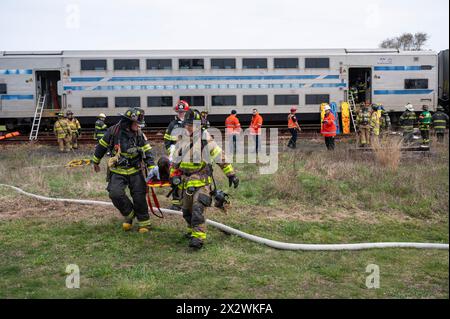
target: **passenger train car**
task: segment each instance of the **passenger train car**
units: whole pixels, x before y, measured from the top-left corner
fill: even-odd
[[[336,49],[308,50],[281,49],[277,50],[195,50],[111,51],[0,52],[0,125],[6,125],[8,129],[20,127],[30,127],[40,95],[46,97],[42,125],[51,124],[58,110],[72,110],[85,127],[93,124],[98,113],[106,113],[111,121],[129,106],[139,106],[146,111],[146,122],[152,126],[165,126],[173,117],[173,105],[182,98],[199,110],[208,110],[212,124],[223,124],[225,117],[232,109],[236,109],[243,121],[249,120],[252,109],[257,108],[267,123],[285,122],[287,113],[293,105],[298,106],[300,122],[319,122],[319,105],[324,102],[335,102],[339,104],[347,99],[347,90],[358,82],[364,82],[367,88],[364,98],[367,102],[382,104],[386,109],[396,113],[402,112],[406,103],[412,103],[418,109],[425,103],[434,111],[438,100],[438,53],[429,51],[413,51],[407,52],[387,49],[361,50]]]

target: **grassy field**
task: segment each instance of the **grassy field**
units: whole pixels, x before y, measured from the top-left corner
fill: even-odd
[[[398,249],[373,250],[356,252],[309,252],[279,251],[209,228],[206,248],[198,253],[190,251],[182,235],[185,226],[181,218],[168,216],[163,220],[153,218],[153,233],[145,235],[135,232],[125,233],[121,231],[119,213],[111,208],[42,202],[19,195],[6,188],[0,188],[0,298],[287,298],[449,298],[449,251]],[[395,152],[384,154],[389,160],[389,166],[378,156],[348,152],[351,143],[340,143],[335,153],[326,152],[320,142],[301,140],[298,151],[284,152],[279,155],[280,167],[276,175],[260,175],[256,164],[236,164],[242,183],[237,190],[231,190],[232,206],[225,212],[212,208],[206,213],[209,218],[259,236],[295,243],[344,243],[390,241],[407,241],[448,243],[449,178],[448,147],[434,147],[431,156],[409,155],[397,162]],[[0,148],[0,183],[12,184],[34,193],[58,197],[108,200],[104,172],[95,175],[89,167],[74,169],[47,166],[63,164],[74,158],[87,158],[92,150],[86,147],[74,154],[60,155],[51,146],[21,146]],[[69,264],[78,264],[81,274],[81,289],[67,289],[65,268]],[[373,263],[380,267],[380,289],[366,288],[366,266]],[[218,182],[227,190],[225,178],[217,171]],[[168,202],[161,191],[161,200],[166,206]]]

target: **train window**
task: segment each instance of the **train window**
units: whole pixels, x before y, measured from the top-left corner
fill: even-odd
[[[140,101],[140,97],[115,97],[115,107],[124,107],[128,108],[133,107],[140,107],[141,105]]]
[[[232,95],[226,95],[222,96],[212,96],[212,105],[215,106],[235,106],[237,101],[236,96]]]
[[[275,58],[274,61],[274,68],[277,69],[296,68],[298,68],[299,64],[299,62],[298,58]]]
[[[203,96],[180,96],[180,100],[184,100],[185,101],[191,106],[205,106],[205,97]]]
[[[327,94],[312,94],[308,95],[308,93],[305,97],[305,104],[308,105],[319,105],[323,103],[329,103],[330,101],[330,96]]]
[[[428,79],[405,79],[405,89],[428,89],[429,85],[428,83]]]
[[[84,71],[103,71],[107,69],[107,61],[105,60],[81,60],[81,70]]]
[[[268,105],[268,96],[266,95],[244,95],[243,98],[243,105]]]
[[[150,107],[172,107],[173,105],[173,100],[172,96],[151,96],[147,98],[147,106]]]
[[[86,97],[82,98],[82,107],[85,108],[107,108],[108,106],[108,98],[106,97]]]
[[[235,69],[236,67],[236,59],[232,58],[226,58],[222,59],[211,59],[211,68],[214,69]]]
[[[204,59],[179,59],[179,69],[204,69]]]
[[[114,70],[139,70],[140,68],[140,66],[139,59],[115,59],[114,62]]]
[[[432,70],[433,68],[433,66],[431,65],[422,65],[421,68],[421,70]]]
[[[305,68],[329,68],[330,66],[330,59],[328,58],[306,58],[305,61]]]
[[[297,95],[275,95],[275,105],[298,105],[299,103],[299,96]]]
[[[267,58],[244,58],[243,61],[243,68],[246,69],[254,69],[267,68]]]
[[[172,60],[170,59],[147,59],[146,62],[147,66],[147,70],[168,70],[172,69]]]
[[[0,94],[7,94],[7,84],[5,83],[0,83]]]

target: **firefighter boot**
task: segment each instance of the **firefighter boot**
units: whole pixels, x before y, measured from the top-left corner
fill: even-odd
[[[203,246],[203,240],[199,238],[195,237],[192,237],[190,238],[189,247],[196,249],[201,249]]]
[[[124,231],[128,231],[132,229],[133,223],[133,219],[135,215],[134,211],[132,211],[127,217],[126,215],[124,222],[122,224],[122,228]]]

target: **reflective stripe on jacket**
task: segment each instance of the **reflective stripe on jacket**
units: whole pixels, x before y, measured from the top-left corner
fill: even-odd
[[[416,122],[417,118],[415,113],[414,112],[406,111],[400,116],[399,122],[404,131],[410,132],[413,131],[415,122]]]
[[[256,113],[256,114],[252,116],[252,118],[250,126],[250,131],[251,135],[260,135],[261,133],[261,128],[263,123],[263,119],[261,115],[258,113]]]
[[[297,128],[298,124],[297,125],[298,121],[297,120],[296,115],[291,113],[291,114],[288,115],[288,128],[292,129],[293,128]]]
[[[74,118],[71,120],[69,119],[67,120],[72,133],[77,133],[81,128],[81,126],[79,122],[76,118]]]
[[[436,132],[441,133],[445,132],[446,126],[449,119],[448,115],[440,111],[437,111],[432,117],[433,128],[434,128]]]
[[[239,120],[235,114],[232,114],[228,116],[225,121],[226,133],[235,135],[240,133],[241,127]]]
[[[66,119],[58,119],[55,123],[54,128],[55,136],[56,134],[57,138],[64,138],[71,135],[71,130],[69,126],[69,124]]]
[[[335,119],[334,115],[330,112],[327,114],[329,115],[325,114],[325,115],[322,122],[321,134],[326,137],[329,137],[336,136],[336,128]]]

